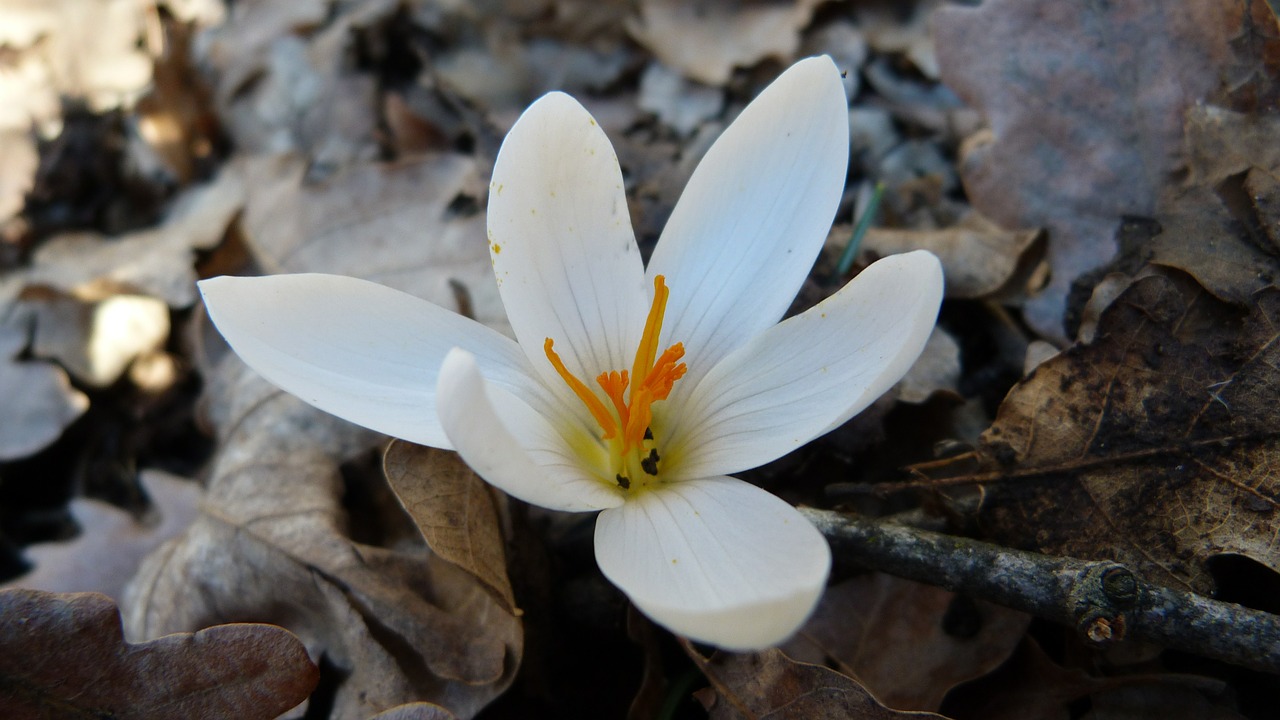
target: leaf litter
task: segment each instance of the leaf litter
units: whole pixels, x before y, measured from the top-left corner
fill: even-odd
[[[701,154],[760,87],[798,56],[829,52],[847,72],[853,157],[841,214],[798,308],[830,294],[831,270],[872,187],[885,186],[881,223],[862,240],[858,268],[883,255],[927,247],[944,261],[948,303],[924,356],[894,392],[844,428],[750,476],[793,502],[889,516],[1051,554],[1122,561],[1148,579],[1280,612],[1262,588],[1276,587],[1273,354],[1280,203],[1275,114],[1280,41],[1275,14],[1265,2],[1109,3],[1066,14],[1053,3],[817,3],[806,0],[480,3],[172,0],[153,7],[110,2],[88,11],[72,3],[0,3],[0,424],[0,579],[65,591],[101,589],[118,598],[129,645],[105,630],[116,613],[101,597],[4,590],[0,628],[21,614],[45,624],[0,639],[61,678],[92,671],[92,658],[170,653],[175,672],[248,647],[262,672],[235,665],[208,697],[270,717],[396,718],[617,716],[657,707],[675,717],[1269,717],[1275,687],[1211,663],[1194,664],[1157,648],[1099,651],[993,605],[877,575],[842,569],[815,618],[783,651],[709,657],[644,624],[594,569],[588,521],[535,511],[495,494],[449,454],[381,440],[278,394],[226,354],[195,303],[194,279],[220,273],[333,272],[387,283],[509,332],[488,265],[484,226],[487,176],[503,133],[527,103],[552,88],[578,95],[617,141],[634,228],[647,252]],[[161,718],[186,686],[147,682],[146,662],[125,661],[89,685],[94,696]],[[0,696],[16,687],[46,716],[64,697],[12,669],[0,674]],[[916,492],[883,497],[847,489],[900,486]],[[68,628],[92,626],[95,633],[64,642]]]

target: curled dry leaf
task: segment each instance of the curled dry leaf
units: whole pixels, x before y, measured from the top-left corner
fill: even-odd
[[[957,685],[989,673],[1005,662],[1018,646],[1030,622],[1031,616],[988,603],[975,601],[935,587],[878,573],[863,575],[828,589],[805,628],[782,649],[794,660],[819,664],[833,661],[862,684],[881,704],[899,710],[938,711],[946,694]]]
[[[799,46],[801,30],[807,26],[821,0],[753,0],[731,4],[701,0],[686,3],[679,0],[640,0],[638,18],[629,19],[627,27],[632,36],[666,65],[679,71],[689,78],[713,86],[723,85],[736,67],[750,67],[768,58],[789,62]]]
[[[114,599],[120,598],[126,582],[133,576],[144,557],[164,542],[184,531],[195,516],[201,490],[196,483],[158,471],[144,471],[139,480],[153,503],[152,517],[140,521],[121,509],[95,499],[79,498],[71,500],[70,511],[80,528],[80,533],[74,540],[39,544],[27,548],[25,556],[34,566],[33,570],[0,588],[20,587],[55,592],[98,592]]]
[[[368,521],[384,539],[380,546],[352,540],[352,522],[341,502],[347,491],[338,463],[368,448],[376,436],[319,411],[272,387],[231,356],[211,379],[209,415],[218,432],[220,450],[198,518],[184,535],[164,546],[146,560],[124,595],[125,625],[131,637],[151,637],[226,622],[249,619],[273,621],[297,633],[314,658],[324,657],[341,678],[333,698],[332,717],[364,717],[410,701],[433,701],[461,717],[470,717],[510,685],[522,652],[522,624],[470,576],[434,556],[420,542],[397,507]]]
[[[792,661],[777,648],[755,653],[731,654],[721,652],[707,659],[686,643],[686,651],[710,682],[715,692],[704,691],[698,695],[713,720],[732,720],[740,718],[779,720],[843,719],[848,720],[906,720],[910,718],[944,718],[932,712],[904,712],[886,708],[853,679],[822,666]]]
[[[1207,594],[1214,584],[1205,562],[1215,554],[1238,553],[1280,572],[1275,530],[1280,513],[1280,482],[1272,470],[1280,460],[1280,342],[1280,289],[1261,291],[1245,311],[1217,300],[1181,273],[1169,272],[1146,275],[1129,286],[1100,318],[1092,344],[1073,346],[1043,363],[1005,398],[978,451],[987,471],[974,479],[991,479],[978,519],[997,541],[1046,553],[1122,562],[1154,581]]]
[[[1027,318],[1036,330],[1061,339],[1066,297],[1075,278],[1107,262],[1116,252],[1115,229],[1123,215],[1152,216],[1161,192],[1179,166],[1183,111],[1216,89],[1224,67],[1232,61],[1229,40],[1240,21],[1233,1],[1199,0],[1169,4],[1130,0],[1075,6],[1049,0],[990,0],[975,8],[946,7],[933,15],[942,79],[968,103],[984,112],[994,134],[991,142],[970,149],[960,163],[965,186],[975,207],[1004,227],[1049,227],[1050,286],[1027,305]]]
[[[1002,229],[978,213],[968,214],[955,225],[944,229],[922,230],[874,228],[868,230],[863,239],[863,248],[876,255],[885,256],[924,248],[934,253],[942,263],[946,279],[945,292],[948,298],[972,299],[992,296],[1008,286],[1013,279],[1025,255],[1040,234],[1037,230],[1010,231]]]
[[[489,486],[464,463],[456,453],[393,440],[384,455],[383,466],[389,484],[432,550],[443,559],[456,565],[473,576],[492,592],[508,611],[515,612],[515,601],[505,562],[504,543],[494,496]]]
[[[119,612],[109,598],[95,593],[55,594],[32,590],[0,590],[0,704],[9,720],[102,717],[145,720],[160,718],[269,720],[304,701],[318,682],[319,673],[299,639],[280,627],[258,624],[221,625],[196,632],[171,635],[141,644],[127,644],[122,636]]]

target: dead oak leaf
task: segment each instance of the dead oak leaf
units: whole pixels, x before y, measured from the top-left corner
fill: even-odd
[[[378,155],[377,143],[379,82],[375,74],[354,66],[352,56],[369,50],[359,40],[362,31],[388,20],[401,5],[393,0],[372,0],[356,3],[335,3],[328,0],[295,0],[291,2],[258,2],[235,6],[229,14],[227,22],[213,29],[197,46],[200,64],[215,69],[214,100],[220,117],[239,150],[247,154],[298,152],[322,167],[340,167]]]
[[[473,716],[510,684],[519,665],[523,640],[521,623],[470,576],[433,555],[424,547],[384,486],[385,507],[360,528],[342,503],[349,491],[338,464],[376,443],[376,435],[326,414],[272,387],[231,355],[210,379],[208,413],[221,442],[200,514],[185,534],[161,547],[145,561],[126,591],[122,607],[130,637],[152,637],[220,623],[250,619],[272,621],[297,633],[314,657],[324,657],[340,677],[332,697],[333,717],[364,717],[412,701],[433,701],[462,718]],[[380,541],[360,542],[352,536],[374,534]]]
[[[28,343],[27,331],[17,317],[0,318],[0,397],[4,397],[4,413],[0,418],[0,461],[18,459],[32,454],[54,442],[66,428],[87,410],[89,402],[87,396],[72,386],[65,370],[55,364],[18,359]]]
[[[197,483],[154,470],[142,472],[140,480],[153,504],[153,516],[140,522],[122,509],[94,499],[76,498],[70,502],[70,513],[80,527],[80,534],[74,540],[33,545],[26,550],[25,556],[34,566],[33,570],[0,588],[20,587],[55,592],[98,592],[114,599],[120,598],[125,584],[134,574],[143,558],[161,544],[185,530],[195,516],[201,490]]]
[[[1256,292],[1276,285],[1280,277],[1280,249],[1270,244],[1268,235],[1280,235],[1280,228],[1264,227],[1259,221],[1260,210],[1266,201],[1280,201],[1280,188],[1275,187],[1275,177],[1263,171],[1255,170],[1246,176],[1258,184],[1265,180],[1270,187],[1255,189],[1253,195],[1239,205],[1225,201],[1222,193],[1199,185],[1183,190],[1163,203],[1158,218],[1162,232],[1151,241],[1151,262],[1185,271],[1218,299],[1247,305]],[[1239,196],[1246,196],[1245,175],[1226,181],[1225,187],[1234,188]]]
[[[1025,314],[1034,328],[1051,337],[1061,337],[1066,297],[1073,281],[1115,255],[1114,229],[1123,215],[1151,216],[1161,192],[1179,166],[1183,110],[1217,89],[1222,69],[1230,63],[1235,1],[1197,0],[1172,4],[1127,0],[1078,6],[1047,0],[989,0],[976,8],[947,7],[934,14],[934,28],[943,80],[969,104],[983,111],[991,127],[990,142],[970,147],[960,163],[965,187],[976,208],[1005,227],[1048,227],[1052,281],[1043,293],[1028,303]]]
[[[1107,676],[1090,675],[1080,668],[1059,666],[1029,635],[1017,649],[1012,658],[993,673],[959,688],[949,696],[947,704],[957,715],[985,720],[1055,720],[1076,717],[1082,701],[1087,700],[1092,710],[1079,717],[1091,720],[1243,720],[1240,716],[1222,704],[1221,700],[1231,701],[1222,681],[1200,676],[1165,673],[1150,674],[1132,670]],[[1210,702],[1206,695],[1218,697],[1218,702]]]
[[[1214,586],[1205,562],[1214,555],[1236,552],[1280,572],[1280,482],[1272,469],[1280,462],[1280,417],[1280,289],[1258,292],[1246,312],[1215,299],[1184,274],[1151,272],[1124,291],[1101,317],[1092,343],[1075,345],[1045,362],[1006,396],[978,451],[987,471],[974,479],[991,479],[979,517],[986,531],[1005,544],[1054,554],[1119,561],[1160,583],[1208,594]]]
[[[368,720],[456,720],[456,716],[438,705],[422,702],[416,702],[395,707],[380,713]]]
[[[388,447],[383,460],[384,470],[392,489],[434,552],[474,576],[500,600],[508,610],[515,612],[515,600],[506,568],[503,539],[494,497],[488,485],[454,453],[396,440]]]
[[[0,112],[48,121],[56,113],[59,95],[80,99],[96,112],[112,109],[136,99],[151,78],[151,61],[139,43],[145,34],[147,8],[126,0],[86,3],[75,0],[36,1],[19,0],[0,7],[0,45],[6,46],[17,56],[6,60],[6,65],[18,65],[18,73],[5,72],[5,86],[19,77],[27,82],[27,87],[0,87],[8,91],[2,99],[6,109]]]
[[[305,180],[307,163],[298,156],[252,159],[239,167],[249,191],[242,228],[253,255],[268,272],[329,272],[375,281],[431,301],[502,330],[506,318],[494,281],[481,202],[487,189],[478,164],[472,157],[446,153],[393,164],[358,163],[316,183]]]
[[[137,645],[124,642],[118,611],[109,598],[95,593],[59,594],[20,589],[0,591],[0,704],[9,720],[105,717],[146,720],[166,718],[212,719],[235,718],[268,720],[301,703],[318,683],[319,673],[299,639],[280,627],[257,624],[220,625],[191,633],[175,634]]]
[[[1190,177],[1182,187],[1167,189],[1155,212],[1156,235],[1149,240],[1140,240],[1143,259],[1187,272],[1217,298],[1246,306],[1257,291],[1273,286],[1280,277],[1280,161],[1280,122],[1265,116],[1247,116],[1208,104],[1190,109],[1185,116],[1185,146]]]
[[[951,688],[991,672],[1007,660],[1019,644],[1031,619],[1027,614],[972,600],[942,589],[883,574],[864,574],[828,589],[810,620],[782,649],[795,660],[819,664],[832,662],[860,682],[880,702],[893,709],[938,711]]]
[[[159,352],[170,336],[170,310],[162,299],[110,289],[103,292],[69,294],[37,286],[27,289],[21,297],[22,303],[31,309],[35,327],[32,355],[56,360],[78,380],[93,388],[105,388],[116,382],[136,359]]]
[[[870,228],[863,239],[863,248],[877,255],[885,256],[917,249],[926,249],[934,253],[942,263],[946,279],[946,297],[967,299],[989,297],[996,294],[1011,283],[1023,262],[1024,257],[1040,235],[1036,230],[1006,231],[976,212],[970,212],[950,227],[937,229]]]
[[[72,293],[96,286],[123,288],[161,299],[172,308],[190,307],[196,300],[194,263],[197,250],[211,250],[222,241],[233,219],[243,206],[244,190],[240,177],[224,171],[212,182],[187,189],[173,203],[164,221],[157,226],[109,239],[94,233],[70,233],[57,236],[42,244],[33,254],[29,266],[0,278],[0,312],[28,287],[45,286],[66,293]]]
[[[1280,117],[1264,114],[1245,114],[1214,105],[1203,105],[1188,109],[1184,119],[1185,136],[1184,140],[1189,174],[1187,184],[1213,187],[1230,177],[1247,171],[1251,168],[1261,168],[1273,173],[1280,172]]]
[[[911,718],[944,718],[932,712],[903,712],[884,707],[865,689],[851,678],[821,666],[792,661],[778,649],[743,654],[719,653],[707,659],[686,643],[685,650],[715,689],[697,694],[713,720],[734,720],[740,718],[755,720],[905,720]]]
[[[638,8],[639,16],[628,21],[627,27],[633,38],[652,52],[663,63],[678,70],[690,79],[712,86],[722,85],[728,81],[735,67],[750,67],[767,58],[790,61],[799,47],[799,33],[809,22],[820,0],[752,0],[738,3],[668,0],[641,0]]]

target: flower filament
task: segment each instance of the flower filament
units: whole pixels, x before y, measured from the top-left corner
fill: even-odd
[[[675,382],[687,372],[687,366],[681,360],[685,353],[683,343],[675,343],[659,355],[657,350],[669,292],[663,275],[654,278],[654,296],[631,370],[605,371],[595,378],[609,404],[603,400],[585,383],[571,373],[554,350],[553,338],[545,338],[544,351],[556,371],[587,408],[600,427],[610,455],[614,482],[624,489],[631,489],[633,481],[640,480],[647,484],[646,476],[657,477],[660,459],[651,428],[653,403],[667,399]]]

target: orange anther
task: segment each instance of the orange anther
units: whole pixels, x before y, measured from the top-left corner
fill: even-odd
[[[685,354],[683,343],[677,343],[668,348],[659,356],[657,350],[669,292],[662,274],[654,278],[655,293],[631,371],[605,371],[595,379],[613,406],[613,413],[590,388],[568,371],[554,350],[552,338],[545,339],[544,351],[559,374],[586,406],[604,431],[603,439],[610,440],[621,434],[623,454],[642,446],[652,419],[652,403],[668,398],[675,382],[687,372],[687,366],[679,361]]]

